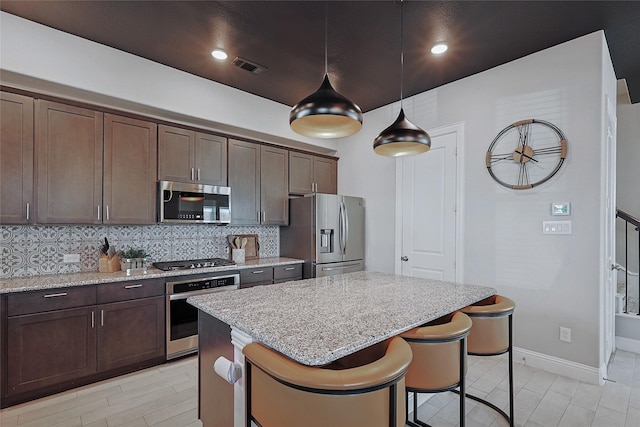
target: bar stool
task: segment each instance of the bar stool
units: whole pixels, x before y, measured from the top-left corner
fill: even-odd
[[[437,393],[452,390],[459,386],[460,402],[460,427],[465,427],[465,383],[466,361],[466,345],[465,340],[472,327],[472,321],[465,313],[455,312],[399,335],[408,342],[413,353],[413,358],[405,379],[407,391],[413,393],[413,420],[407,420],[407,424],[414,427],[425,426],[429,425],[417,418],[417,393]],[[405,410],[408,418],[408,402]]]
[[[465,313],[472,319],[473,325],[467,341],[468,354],[476,356],[493,356],[508,353],[509,377],[509,415],[492,403],[473,395],[467,394],[469,398],[485,404],[499,413],[509,422],[510,426],[514,427],[513,362],[512,317],[515,307],[514,301],[501,295],[495,295],[460,310]]]
[[[358,425],[372,427],[402,427],[406,424],[404,411],[397,410],[405,405],[405,393],[404,378],[412,358],[411,349],[405,341],[398,337],[390,339],[323,367],[313,367],[300,364],[258,343],[251,343],[244,347],[245,362],[246,426],[250,427],[252,420],[262,427],[342,427]]]

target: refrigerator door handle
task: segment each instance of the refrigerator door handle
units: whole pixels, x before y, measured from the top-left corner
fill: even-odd
[[[345,225],[346,220],[345,217],[345,207],[343,202],[340,202],[339,209],[339,231],[340,235],[339,236],[340,254],[343,255],[345,254],[346,230]]]
[[[349,239],[349,222],[348,211],[345,203],[343,202],[342,201],[343,214],[344,218],[343,223],[344,230],[343,247],[343,255],[346,255],[346,249],[347,243]]]

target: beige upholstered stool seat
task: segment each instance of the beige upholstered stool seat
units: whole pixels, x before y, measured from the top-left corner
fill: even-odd
[[[509,401],[510,411],[509,415],[492,403],[472,395],[467,395],[470,398],[488,405],[498,412],[509,422],[511,427],[515,426],[513,416],[514,412],[513,389],[513,369],[512,318],[515,307],[514,301],[501,295],[494,295],[470,306],[465,307],[461,311],[467,314],[472,320],[473,324],[467,340],[467,348],[468,354],[478,356],[493,356],[508,353],[509,383]]]
[[[405,341],[398,337],[390,339],[323,367],[313,367],[300,364],[258,343],[251,343],[242,350],[245,356],[246,425],[250,426],[252,421],[263,427],[340,427],[345,426],[400,427],[405,425],[405,412],[397,409],[405,406],[405,395],[404,378],[412,358],[411,349]]]
[[[465,339],[472,327],[471,319],[463,313],[457,312],[438,319],[406,332],[400,335],[410,344],[413,354],[413,358],[406,376],[405,381],[407,391],[413,393],[413,418],[406,423],[412,426],[426,426],[427,424],[417,418],[417,393],[436,393],[452,390],[459,387],[460,391],[460,426],[465,427],[465,409],[464,400],[465,392],[464,377],[466,370],[466,352]]]

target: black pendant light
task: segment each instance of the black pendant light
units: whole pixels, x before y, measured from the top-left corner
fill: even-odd
[[[361,129],[363,118],[361,110],[358,106],[336,91],[330,83],[328,75],[327,58],[327,6],[325,2],[325,74],[322,84],[318,90],[302,100],[293,107],[290,113],[289,120],[291,129],[295,132],[302,135],[317,138],[338,138],[353,135]]]
[[[406,118],[402,107],[403,99],[404,54],[403,53],[403,34],[404,20],[403,3],[401,0],[401,83],[400,98],[401,108],[398,117],[389,127],[384,130],[375,138],[373,146],[376,153],[382,155],[395,157],[420,154],[426,152],[430,149],[431,143],[430,137],[427,132],[415,125]]]

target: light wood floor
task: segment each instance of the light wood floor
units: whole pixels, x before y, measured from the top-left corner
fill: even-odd
[[[202,425],[197,419],[197,357],[189,357],[157,367],[72,390],[0,411],[0,423],[1,427],[26,426],[141,426],[193,427]],[[636,427],[640,426],[640,355],[619,350],[614,357],[607,382],[602,386],[588,384],[515,363],[516,425],[523,427]],[[507,365],[504,357],[479,358],[470,356],[467,378],[470,392],[489,399],[499,406],[507,408]],[[457,426],[458,410],[457,394],[441,393],[435,395],[418,409],[420,418],[435,427]],[[467,399],[467,427],[501,427],[509,424],[489,408]]]

